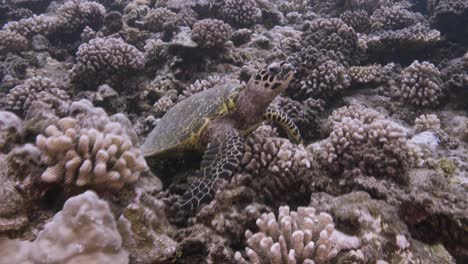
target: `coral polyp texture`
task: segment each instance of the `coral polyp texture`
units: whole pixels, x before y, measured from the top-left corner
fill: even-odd
[[[394,178],[398,182],[402,182],[406,181],[406,174],[411,167],[416,167],[420,165],[422,161],[422,154],[420,149],[409,140],[407,133],[404,128],[394,122],[387,120],[380,114],[372,110],[356,106],[349,106],[336,110],[329,118],[328,123],[331,130],[329,137],[320,143],[319,151],[322,162],[331,170],[337,173],[348,176],[365,175],[379,177],[386,176]]]
[[[395,95],[404,101],[416,106],[429,107],[434,107],[439,105],[440,101],[445,94],[442,84],[441,74],[438,68],[434,64],[425,61],[421,63],[418,61],[414,61],[411,65],[404,69],[401,75],[401,80],[399,85],[396,89]]]
[[[438,131],[441,127],[441,122],[437,115],[433,114],[428,114],[426,115],[422,115],[416,118],[414,122],[414,127],[416,131],[420,132],[429,130]]]
[[[299,207],[297,211],[290,211],[289,206],[279,207],[279,212],[277,217],[272,213],[264,213],[256,222],[259,232],[253,234],[250,230],[246,231],[247,244],[246,251],[247,261],[240,252],[236,252],[235,258],[238,263],[285,263],[302,263],[307,264],[318,263],[327,263],[336,256],[344,244],[344,240],[349,240],[345,243],[357,248],[360,243],[358,238],[347,236],[335,230],[333,219],[330,214],[324,213],[317,214],[315,209],[311,207]]]
[[[163,7],[159,8],[151,9],[148,13],[144,18],[144,23],[146,28],[153,32],[158,32],[163,31],[163,30],[168,24],[169,23],[173,22],[176,18],[176,13],[175,13],[168,9]]]
[[[346,24],[341,19],[333,18],[327,19],[319,18],[312,21],[311,22],[307,30],[302,34],[302,40],[303,48],[309,47],[313,47],[319,50],[321,49],[330,50],[342,53],[346,62],[354,62],[358,60],[359,51],[357,35],[353,28]]]
[[[356,32],[362,33],[366,33],[370,31],[371,29],[371,22],[369,14],[364,10],[360,10],[352,11],[349,10],[344,12],[340,15],[340,19],[344,21],[347,25],[351,26]]]
[[[201,20],[195,23],[192,29],[192,34],[191,38],[200,46],[206,48],[222,47],[226,41],[230,39],[232,32],[231,27],[227,24],[220,20],[214,19],[204,19],[206,20]]]
[[[57,18],[55,17],[43,15],[34,15],[28,18],[24,18],[18,21],[9,22],[3,26],[3,30],[7,30],[15,32],[26,37],[30,37],[35,34],[49,35],[55,32],[57,28]]]
[[[420,20],[422,20],[422,15],[414,13],[400,6],[396,5],[394,6],[386,7],[382,7],[374,11],[370,19],[371,26],[373,31],[390,30],[395,30],[402,29],[414,24]]]
[[[121,38],[97,38],[92,40],[79,46],[77,53],[77,61],[72,70],[71,77],[76,80],[83,80],[81,78],[103,80],[113,75],[118,75],[142,69],[145,64],[144,54],[133,46],[124,42]]]
[[[26,50],[28,47],[28,40],[22,35],[17,32],[9,30],[0,30],[0,54],[8,52],[20,52]]]
[[[108,123],[99,125],[104,126],[101,131],[93,127],[87,127],[77,119],[70,117],[66,117],[59,120],[56,125],[52,125],[46,128],[44,135],[37,135],[36,144],[43,153],[43,158],[48,167],[41,175],[42,181],[50,183],[61,183],[72,186],[116,190],[123,188],[125,184],[137,181],[141,173],[148,169],[140,151],[133,144],[129,136],[112,133],[112,128],[121,124],[107,120],[100,120]]]
[[[100,4],[95,2],[87,1],[81,1],[73,0],[64,3],[57,11],[58,23],[59,30],[66,32],[80,32],[85,26],[98,27],[103,23],[106,12],[105,8]]]
[[[124,264],[128,263],[128,254],[122,246],[122,238],[118,231],[116,222],[108,204],[91,191],[88,191],[80,195],[68,199],[65,203],[62,211],[58,212],[37,236],[34,241],[9,240],[8,238],[0,238],[0,245],[2,245],[2,253],[0,257],[0,262],[26,263],[62,263],[66,264],[81,263],[114,263]]]
[[[320,64],[310,72],[310,74],[304,81],[300,83],[300,92],[303,93],[306,98],[310,97],[329,98],[338,95],[350,86],[350,82],[351,80],[347,72],[345,67],[338,62],[332,60],[328,60]]]
[[[235,26],[248,27],[259,21],[263,12],[258,8],[254,0],[224,0],[221,4],[221,12],[225,19],[230,23]]]
[[[24,115],[34,101],[35,102],[40,101],[53,107],[57,113],[63,113],[69,103],[69,96],[66,91],[62,89],[61,85],[48,77],[37,76],[28,79],[22,84],[14,87],[9,92],[6,98],[7,109],[11,110],[19,114]]]

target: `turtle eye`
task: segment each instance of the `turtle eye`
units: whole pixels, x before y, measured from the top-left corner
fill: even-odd
[[[273,63],[268,66],[268,70],[269,74],[273,75],[277,75],[280,72],[281,68],[280,64],[276,63]]]

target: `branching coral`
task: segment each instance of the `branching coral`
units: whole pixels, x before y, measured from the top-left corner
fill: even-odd
[[[376,111],[358,104],[352,104],[350,105],[341,107],[333,111],[331,115],[328,118],[326,125],[326,129],[331,132],[334,126],[342,122],[346,118],[356,119],[366,125],[371,123],[379,119],[383,119],[383,115]]]
[[[206,48],[211,48],[220,47],[224,46],[225,42],[231,37],[232,31],[231,27],[225,23],[220,20],[214,19],[205,19],[199,21],[195,23],[192,29],[192,34],[191,38],[201,47]]]
[[[14,31],[6,30],[0,30],[0,54],[2,54],[10,52],[20,52],[26,50],[28,47],[28,41],[25,37],[18,33]]]
[[[422,115],[416,118],[414,124],[415,122],[414,127],[417,132],[420,132],[430,130],[438,131],[439,130],[441,126],[440,119],[434,114],[428,114],[426,115]]]
[[[93,29],[88,26],[86,26],[83,30],[83,31],[80,36],[83,43],[84,42],[88,42],[92,39],[93,39],[97,37],[101,38],[104,37],[102,33],[103,32],[97,32],[93,30]]]
[[[440,32],[434,29],[431,29],[422,23],[417,24],[400,30],[389,30],[366,36],[361,36],[359,40],[364,42],[367,49],[371,51],[389,52],[393,50],[399,51],[402,50],[412,50],[423,49],[431,46],[440,41]]]
[[[47,35],[51,34],[55,32],[57,28],[57,18],[53,16],[39,15],[34,15],[29,18],[25,18],[18,21],[9,22],[4,25],[3,29],[15,32],[26,37],[30,37],[33,35],[38,34]]]
[[[387,175],[400,182],[405,181],[405,177],[408,168],[420,165],[421,159],[421,154],[418,148],[408,140],[406,132],[402,127],[391,121],[385,119],[377,112],[360,107],[351,106],[349,107],[340,109],[332,114],[328,121],[329,127],[332,127],[331,132],[328,138],[320,143],[319,149],[322,162],[334,172],[350,176],[356,174],[362,174],[370,176],[383,176]]]
[[[444,92],[441,78],[441,74],[437,67],[433,64],[428,62],[423,62],[415,61],[401,73],[400,87],[396,87],[395,96],[396,96],[409,103],[417,106],[432,107],[436,106],[440,103],[440,99],[444,96]]]
[[[43,181],[53,183],[63,183],[70,186],[85,186],[98,189],[104,189],[119,190],[127,183],[135,182],[139,177],[140,173],[148,169],[140,150],[135,147],[130,135],[125,133],[120,123],[113,122],[105,116],[90,116],[82,120],[70,117],[60,119],[57,123],[46,128],[44,135],[37,136],[36,144],[43,153],[43,158],[48,167],[41,177]]]
[[[223,0],[221,11],[225,18],[228,22],[235,26],[240,26],[247,27],[251,26],[260,20],[262,12],[257,6],[255,0]]]
[[[389,30],[397,30],[405,28],[416,23],[424,20],[421,14],[414,13],[398,5],[387,7],[382,7],[374,11],[371,17],[372,31]]]
[[[348,73],[350,76],[352,84],[353,83],[361,84],[376,83],[380,82],[381,76],[382,66],[377,64],[373,65],[361,66],[354,66],[349,68]]]
[[[144,18],[144,23],[145,27],[151,31],[155,32],[159,32],[164,30],[164,28],[168,26],[170,23],[174,23],[176,19],[177,15],[177,14],[166,8],[162,7],[161,8],[151,9],[148,13]]]
[[[81,44],[76,55],[77,62],[72,69],[72,78],[75,80],[80,80],[101,81],[115,74],[121,75],[128,72],[138,70],[143,68],[145,64],[145,61],[143,53],[133,46],[126,43],[121,38],[95,38],[86,43]]]
[[[169,46],[167,42],[163,42],[163,41],[159,39],[155,40],[153,39],[149,39],[146,43],[144,47],[144,52],[146,63],[164,63],[169,57]]]
[[[332,60],[328,60],[320,64],[310,72],[310,74],[305,80],[300,83],[300,89],[299,93],[303,95],[303,97],[307,98],[311,97],[328,98],[335,96],[350,86],[350,78],[344,66],[338,62]]]
[[[255,178],[249,183],[249,187],[253,189],[261,200],[269,201],[273,203],[290,198],[295,195],[290,193],[286,190],[293,189],[300,189],[303,184],[311,178],[310,175],[315,171],[312,169],[316,164],[311,153],[305,149],[303,145],[295,145],[285,138],[280,138],[276,136],[275,130],[268,126],[261,126],[253,133],[246,138],[244,150],[244,154],[241,161],[241,171],[246,172],[246,174],[239,177]]]
[[[6,238],[1,238],[0,243],[5,250],[0,258],[0,262],[4,263],[13,261],[15,263],[62,263],[66,264],[81,263],[109,263],[124,264],[128,263],[128,253],[122,248],[122,239],[117,229],[116,222],[108,204],[104,201],[99,199],[97,195],[90,190],[80,195],[71,198],[66,201],[64,205],[63,210],[57,213],[50,222],[45,225],[44,228],[33,242],[14,240],[9,240]]]
[[[382,0],[345,0],[341,1],[337,1],[337,3],[343,3],[343,6],[347,9],[355,10],[359,10],[361,9],[371,13],[382,4]]]
[[[363,10],[358,10],[354,11],[347,11],[343,12],[340,16],[340,19],[344,21],[347,25],[351,26],[356,32],[365,33],[370,31],[371,29],[371,25],[370,18],[367,12]]]
[[[170,96],[164,96],[160,98],[153,106],[155,113],[156,116],[160,117],[164,115],[173,105],[174,107],[174,103],[172,100]]]
[[[57,114],[64,114],[69,103],[69,97],[59,84],[46,77],[37,76],[26,80],[22,85],[19,85],[10,90],[6,98],[7,102],[7,108],[19,114],[24,115],[30,107],[33,102],[40,101],[50,106],[55,110]]]
[[[62,32],[80,32],[87,26],[94,28],[99,27],[102,23],[104,19],[106,12],[105,8],[100,4],[95,2],[72,0],[61,5],[57,12],[58,28]]]
[[[343,239],[354,247],[358,247],[360,243],[358,238],[347,236],[335,230],[332,216],[326,213],[321,213],[317,215],[315,209],[311,207],[299,207],[297,212],[291,211],[288,206],[279,207],[279,211],[277,219],[273,213],[265,213],[258,219],[256,223],[260,231],[254,234],[249,230],[246,231],[247,245],[246,252],[249,262],[240,253],[236,251],[235,258],[238,263],[275,263],[280,264],[293,263],[315,264],[326,263],[336,256],[343,246]]]
[[[307,29],[302,36],[302,44],[304,48],[313,47],[319,50],[321,49],[330,50],[343,53],[346,62],[355,62],[358,58],[359,55],[358,38],[353,28],[344,23],[341,19],[333,18],[330,19],[320,18],[312,21]]]

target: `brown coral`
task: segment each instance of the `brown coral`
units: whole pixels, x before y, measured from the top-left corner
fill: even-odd
[[[95,2],[85,1],[72,0],[64,3],[57,11],[57,26],[60,31],[65,32],[79,32],[83,30],[86,26],[93,28],[99,27],[102,23],[104,19],[106,12],[105,8],[100,4]]]
[[[56,31],[58,22],[56,17],[52,16],[40,15],[34,15],[31,17],[22,19],[18,21],[14,21],[6,23],[2,29],[11,31],[16,32],[21,35],[26,37],[30,37],[36,34],[48,35],[53,33]]]
[[[46,77],[37,76],[26,80],[22,85],[19,85],[10,90],[7,96],[7,108],[21,115],[24,115],[30,107],[33,102],[40,101],[50,106],[55,110],[57,114],[64,114],[69,103],[69,97],[59,84]]]
[[[177,14],[166,8],[162,7],[161,8],[151,9],[148,13],[144,18],[144,23],[145,27],[151,31],[155,32],[159,32],[164,30],[164,28],[168,26],[168,24],[172,23],[175,21]]]
[[[321,49],[330,50],[342,53],[346,62],[355,62],[359,60],[359,55],[358,38],[353,28],[344,23],[341,19],[335,18],[326,19],[324,18],[319,18],[312,21],[307,29],[302,36],[302,44],[305,49],[310,46],[319,50]]]
[[[262,11],[257,7],[255,0],[224,0],[222,4],[222,9],[221,11],[225,18],[228,22],[235,26],[240,26],[247,27],[251,26],[260,20]]]
[[[361,107],[351,106],[350,107],[341,109],[333,114],[330,118],[328,122],[332,128],[332,130],[328,138],[319,144],[319,150],[322,161],[329,169],[335,173],[347,176],[362,174],[370,176],[377,176],[381,177],[386,175],[400,182],[406,181],[405,175],[410,167],[420,166],[421,160],[421,154],[419,149],[412,143],[408,140],[406,131],[400,126],[393,122],[383,118],[383,116],[373,111]]]
[[[11,52],[20,52],[26,50],[28,47],[28,40],[22,35],[14,31],[6,30],[0,30],[0,54]]]
[[[201,47],[206,48],[211,48],[220,47],[224,46],[225,42],[231,37],[232,31],[231,27],[225,23],[220,20],[214,19],[205,19],[199,21],[195,23],[192,29],[192,34],[191,38]]]
[[[444,95],[444,91],[442,85],[441,74],[437,67],[433,64],[428,62],[423,62],[415,61],[401,73],[401,77],[400,87],[396,87],[395,96],[400,98],[404,101],[417,106],[432,107],[437,106]]]
[[[111,76],[116,74],[120,75],[124,73],[141,69],[145,66],[145,61],[143,53],[133,46],[124,42],[121,38],[95,38],[86,43],[81,44],[76,55],[77,62],[72,69],[71,77],[75,80],[86,80],[90,82],[96,81],[99,82]]]

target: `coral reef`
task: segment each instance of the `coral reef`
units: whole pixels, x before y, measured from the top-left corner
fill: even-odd
[[[468,149],[468,2],[463,0],[43,0],[0,0],[0,196],[0,263],[379,263],[465,263],[468,258],[467,223]],[[258,89],[245,101],[236,92],[220,103],[219,117],[201,120],[197,112],[176,111],[192,122],[203,121],[201,142],[183,141],[181,149],[170,149],[160,157],[144,157],[140,147],[152,129],[160,125],[167,112],[197,93],[222,88],[236,88],[248,82],[264,66],[284,62],[291,64],[294,75],[287,89],[280,93],[271,86]],[[181,209],[178,202],[192,182],[197,182],[210,154],[204,154],[205,144],[219,130],[232,127],[241,131],[244,147],[240,162],[228,179],[218,179],[210,202],[190,211]],[[260,99],[278,94],[267,109],[281,111],[297,127],[303,140],[301,144],[291,142],[280,124],[259,123],[264,113],[258,110]],[[184,147],[192,143],[197,145],[194,152]]]
[[[330,50],[342,53],[346,62],[355,62],[359,60],[359,53],[358,38],[353,28],[344,23],[341,19],[334,18],[328,19],[319,18],[312,21],[307,29],[303,34],[302,41],[303,48],[313,47],[319,50],[323,49]]]
[[[33,242],[14,240],[9,240],[6,238],[0,238],[0,242],[2,251],[0,258],[8,262],[13,260],[17,263],[39,263],[43,262],[56,263],[80,263],[84,262],[91,263],[128,263],[128,254],[122,247],[122,239],[117,229],[116,222],[108,204],[104,201],[99,199],[95,193],[89,191],[71,198],[64,205],[63,210],[56,214],[50,222],[44,226],[44,228]]]
[[[133,46],[126,43],[121,39],[117,38],[98,38],[90,40],[88,43],[83,43],[79,48],[76,55],[77,57],[77,62],[73,67],[71,77],[76,80],[82,80],[85,76],[91,80],[104,80],[110,76],[138,70],[144,67],[145,62],[143,53],[141,52]]]
[[[405,28],[411,25],[415,24],[423,19],[422,16],[407,10],[398,5],[395,5],[390,7],[382,7],[374,11],[370,19],[371,26],[373,31],[392,30],[397,30]]]
[[[340,19],[344,21],[347,25],[351,26],[356,32],[362,33],[366,33],[370,32],[371,28],[371,20],[367,12],[363,10],[360,10],[352,11],[349,10],[344,12],[340,15]]]
[[[255,23],[260,20],[262,11],[257,7],[255,0],[223,0],[222,5],[221,12],[227,21],[233,25],[236,26],[248,27],[253,25]]]
[[[106,12],[105,8],[100,4],[95,2],[71,0],[64,3],[57,11],[57,30],[61,32],[80,32],[87,26],[93,28],[99,27],[102,23],[104,19]]]
[[[393,178],[397,181],[402,182],[406,181],[405,173],[407,173],[410,167],[417,166],[421,161],[421,154],[419,149],[409,140],[406,132],[402,127],[395,123],[385,119],[380,115],[374,111],[360,107],[350,106],[335,111],[329,118],[328,122],[332,128],[329,137],[320,143],[319,151],[323,163],[336,173],[348,176],[364,174],[365,175],[380,177],[386,175]]]
[[[36,34],[48,35],[54,33],[57,29],[57,18],[52,16],[40,15],[34,15],[31,17],[22,19],[18,21],[9,22],[3,26],[3,30],[12,31],[26,37],[30,37]]]
[[[148,13],[144,18],[144,24],[146,28],[153,32],[159,32],[170,26],[170,24],[174,22],[177,16],[177,14],[166,8],[163,7],[159,8],[151,9]]]
[[[28,41],[25,37],[18,33],[14,31],[6,30],[0,30],[0,54],[8,52],[20,52],[26,50],[28,47]]]
[[[123,129],[120,123],[111,121],[105,114],[100,117],[94,116],[90,118],[98,118],[97,122],[101,128],[96,126],[89,126],[86,121],[71,117],[66,117],[59,120],[56,125],[52,125],[46,128],[44,135],[37,135],[36,144],[43,153],[43,158],[48,167],[41,175],[42,181],[50,183],[62,183],[67,185],[80,187],[84,186],[99,189],[121,190],[125,184],[137,181],[141,173],[147,169],[147,165],[140,151],[134,145],[130,135],[117,132]]]
[[[214,19],[204,19],[206,20],[201,20],[195,23],[192,29],[192,38],[200,47],[207,48],[211,48],[222,47],[226,41],[230,39],[232,32],[231,27],[220,20]]]
[[[57,114],[64,114],[66,111],[69,104],[69,95],[62,89],[61,85],[48,77],[37,76],[28,79],[22,84],[14,87],[9,92],[6,98],[7,109],[11,110],[21,115],[25,115],[33,102],[37,102],[39,101],[51,106],[55,110]]]
[[[358,248],[360,241],[354,237],[347,237],[343,234],[335,231],[332,217],[329,214],[323,213],[316,215],[315,209],[311,207],[299,207],[296,212],[290,210],[288,206],[279,208],[278,218],[273,213],[263,214],[256,223],[261,232],[253,234],[250,230],[246,231],[247,244],[246,251],[249,261],[247,262],[238,251],[234,258],[240,263],[326,263],[336,256],[343,247],[351,245],[351,248]]]
[[[428,114],[426,115],[422,115],[416,118],[414,122],[414,127],[417,132],[420,132],[429,130],[438,131],[441,127],[441,122],[437,115],[433,114]]]
[[[404,69],[401,75],[400,87],[396,88],[395,96],[400,98],[404,101],[416,106],[431,107],[437,106],[444,95],[444,91],[442,85],[441,74],[435,65],[428,62],[424,62],[414,61],[411,65]]]

